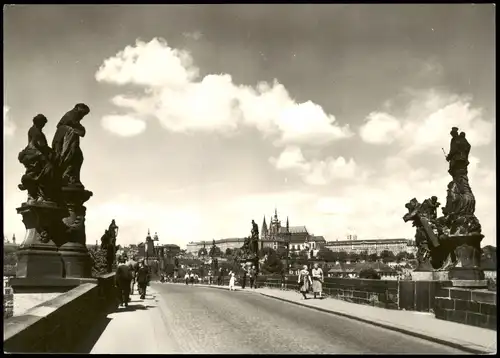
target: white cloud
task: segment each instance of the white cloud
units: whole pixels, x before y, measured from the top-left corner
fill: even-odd
[[[407,211],[404,205],[414,197],[421,202],[435,194],[443,207],[446,202],[446,188],[451,178],[445,171],[441,173],[431,172],[423,168],[412,167],[409,163],[399,158],[392,157],[386,160],[385,164],[377,174],[370,177],[368,181],[353,182],[349,185],[343,186],[341,191],[333,190],[333,195],[315,198],[315,205],[309,204],[310,208],[315,208],[315,212],[309,215],[308,222],[317,232],[321,232],[329,240],[340,239],[344,238],[345,233],[355,231],[359,238],[390,238],[403,237],[410,238],[414,236],[415,230],[410,224],[403,222],[402,217]],[[470,157],[469,180],[476,199],[476,215],[481,222],[483,233],[485,237],[483,245],[494,244],[496,237],[495,170],[487,167],[482,167],[477,158]],[[442,214],[440,208],[438,214]]]
[[[9,115],[10,107],[5,105],[4,105],[3,109],[4,129],[4,137],[9,137],[14,135],[16,128],[15,124],[12,119]]]
[[[132,109],[137,117],[151,116],[158,118],[163,127],[174,132],[211,131],[227,132],[236,130],[241,125],[251,126],[262,132],[264,136],[272,136],[276,138],[275,145],[285,145],[306,143],[310,145],[321,145],[353,135],[348,126],[339,126],[333,115],[325,113],[322,107],[310,101],[298,103],[292,99],[285,88],[275,80],[273,84],[263,82],[254,87],[235,84],[229,74],[211,74],[199,79],[200,70],[194,65],[190,52],[170,48],[163,39],[156,38],[148,42],[137,41],[135,46],[129,46],[104,62],[96,74],[97,81],[120,85],[132,84],[145,87],[146,95],[142,97],[130,97],[116,96],[113,101],[115,105]]]
[[[292,170],[297,172],[303,179],[305,183],[312,185],[324,185],[336,179],[347,179],[364,178],[367,174],[358,167],[352,157],[348,160],[341,156],[337,158],[328,157],[324,160],[315,160],[308,161],[305,159],[301,149],[296,146],[288,146],[280,154],[278,158],[271,157],[269,160],[278,170]]]
[[[104,128],[114,134],[124,137],[130,137],[135,136],[145,131],[146,127],[146,124],[144,120],[141,120],[128,115],[108,115],[101,118],[101,123]]]
[[[375,144],[388,144],[395,141],[404,149],[401,154],[414,155],[425,152],[440,153],[440,147],[447,147],[450,139],[449,133],[452,127],[458,127],[460,131],[466,132],[468,140],[475,146],[483,146],[489,144],[493,138],[493,132],[494,126],[493,121],[484,119],[482,109],[472,107],[471,98],[467,96],[460,96],[431,90],[425,92],[407,91],[412,98],[405,111],[405,115],[398,119],[389,113],[375,112],[370,114],[365,123],[359,130],[361,137],[365,142]]]
[[[386,113],[380,112],[371,112],[365,120],[366,124],[361,127],[359,133],[362,139],[366,142],[372,144],[390,144],[397,138],[401,130],[400,122],[394,117]]]
[[[285,170],[296,169],[302,171],[308,171],[308,166],[306,162],[302,152],[300,148],[296,146],[289,146],[282,151],[277,159],[273,158],[270,158],[270,162],[275,165],[278,170]]]

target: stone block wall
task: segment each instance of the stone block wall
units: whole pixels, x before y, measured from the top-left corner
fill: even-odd
[[[496,292],[485,290],[466,289],[450,287],[445,287],[436,290],[435,307],[435,314],[436,318],[474,326],[497,330]]]
[[[398,309],[398,281],[388,280],[353,279],[335,278],[325,278],[323,285],[323,294],[330,297],[360,304],[365,304],[390,309]],[[281,276],[259,276],[257,281],[259,287],[281,288]],[[286,289],[293,290],[299,290],[298,276],[287,276],[286,285]]]
[[[402,280],[398,281],[399,303],[399,309],[409,310],[423,312],[433,312],[435,307],[435,299],[437,290],[444,286],[451,286],[451,282],[445,281],[420,281]]]
[[[33,308],[20,315],[4,320],[4,351],[11,353],[74,353],[77,346],[92,329],[98,319],[105,316],[113,309],[117,307],[117,301],[116,290],[114,286],[114,274],[109,274],[100,278],[97,284],[87,283],[81,285]]]
[[[13,316],[14,312],[14,295],[13,290],[10,286],[8,282],[9,278],[4,276],[3,281],[3,298],[4,316],[4,320],[9,318]]]

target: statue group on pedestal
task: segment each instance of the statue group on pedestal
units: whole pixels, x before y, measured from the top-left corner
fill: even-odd
[[[85,209],[83,203],[91,197],[92,193],[86,190],[80,180],[80,172],[84,158],[80,145],[80,138],[85,136],[85,129],[80,122],[90,111],[89,107],[83,103],[79,103],[62,117],[57,125],[57,129],[50,148],[43,130],[48,121],[44,114],[39,114],[33,118],[33,124],[28,133],[28,144],[18,155],[19,162],[25,166],[26,170],[18,186],[20,190],[27,191],[28,195],[27,201],[17,211],[25,216],[31,210],[39,215],[41,220],[36,220],[37,241],[46,243],[52,240],[59,246],[68,242],[73,242],[85,246],[85,229],[84,225]],[[61,209],[66,211],[59,220],[48,219],[50,215],[42,211],[48,207]]]
[[[101,250],[104,250],[106,253],[106,257],[107,273],[112,272],[113,268],[113,264],[115,263],[116,259],[116,242],[119,228],[116,224],[114,218],[109,226],[105,231],[104,234],[101,238]]]
[[[446,203],[442,210],[443,216],[437,217],[437,208],[441,205],[434,196],[419,203],[415,198],[405,205],[409,212],[402,218],[406,222],[411,221],[416,228],[415,240],[418,249],[417,257],[421,266],[430,264],[434,269],[445,270],[456,267],[471,268],[478,268],[480,264],[480,243],[483,237],[479,221],[475,215],[475,198],[470,187],[468,179],[468,158],[471,147],[464,132],[458,133],[458,128],[453,127],[450,133],[452,137],[449,152],[445,159],[449,162],[449,170],[452,180],[448,185]]]
[[[252,226],[251,233],[250,237],[245,238],[244,244],[241,249],[243,256],[244,259],[255,259],[258,255],[258,250],[259,232],[258,225],[254,222],[256,221],[252,220]]]

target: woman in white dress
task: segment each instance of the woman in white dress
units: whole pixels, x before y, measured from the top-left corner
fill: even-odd
[[[232,291],[236,290],[235,289],[235,275],[233,271],[230,271],[229,276],[230,277],[229,284],[229,289]]]
[[[315,300],[318,294],[321,299],[322,291],[322,285],[324,278],[323,272],[321,268],[319,268],[317,262],[316,264],[315,262],[314,267],[312,270],[312,286],[314,297]]]
[[[303,296],[303,299],[307,299],[306,293],[308,292],[312,284],[312,282],[310,274],[308,270],[307,269],[307,265],[304,265],[302,270],[299,273],[298,281],[299,287],[299,289]]]

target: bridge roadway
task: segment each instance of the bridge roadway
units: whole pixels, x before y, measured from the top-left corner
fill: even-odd
[[[92,333],[96,338],[80,352],[117,354],[122,353],[196,353],[218,354],[231,353],[249,354],[276,353],[307,354],[330,353],[400,354],[409,353],[436,354],[464,354],[458,350],[357,321],[287,303],[260,295],[242,291],[235,292],[207,287],[152,283],[152,291],[143,302],[135,294],[128,309],[122,308],[111,314],[101,331]]]

